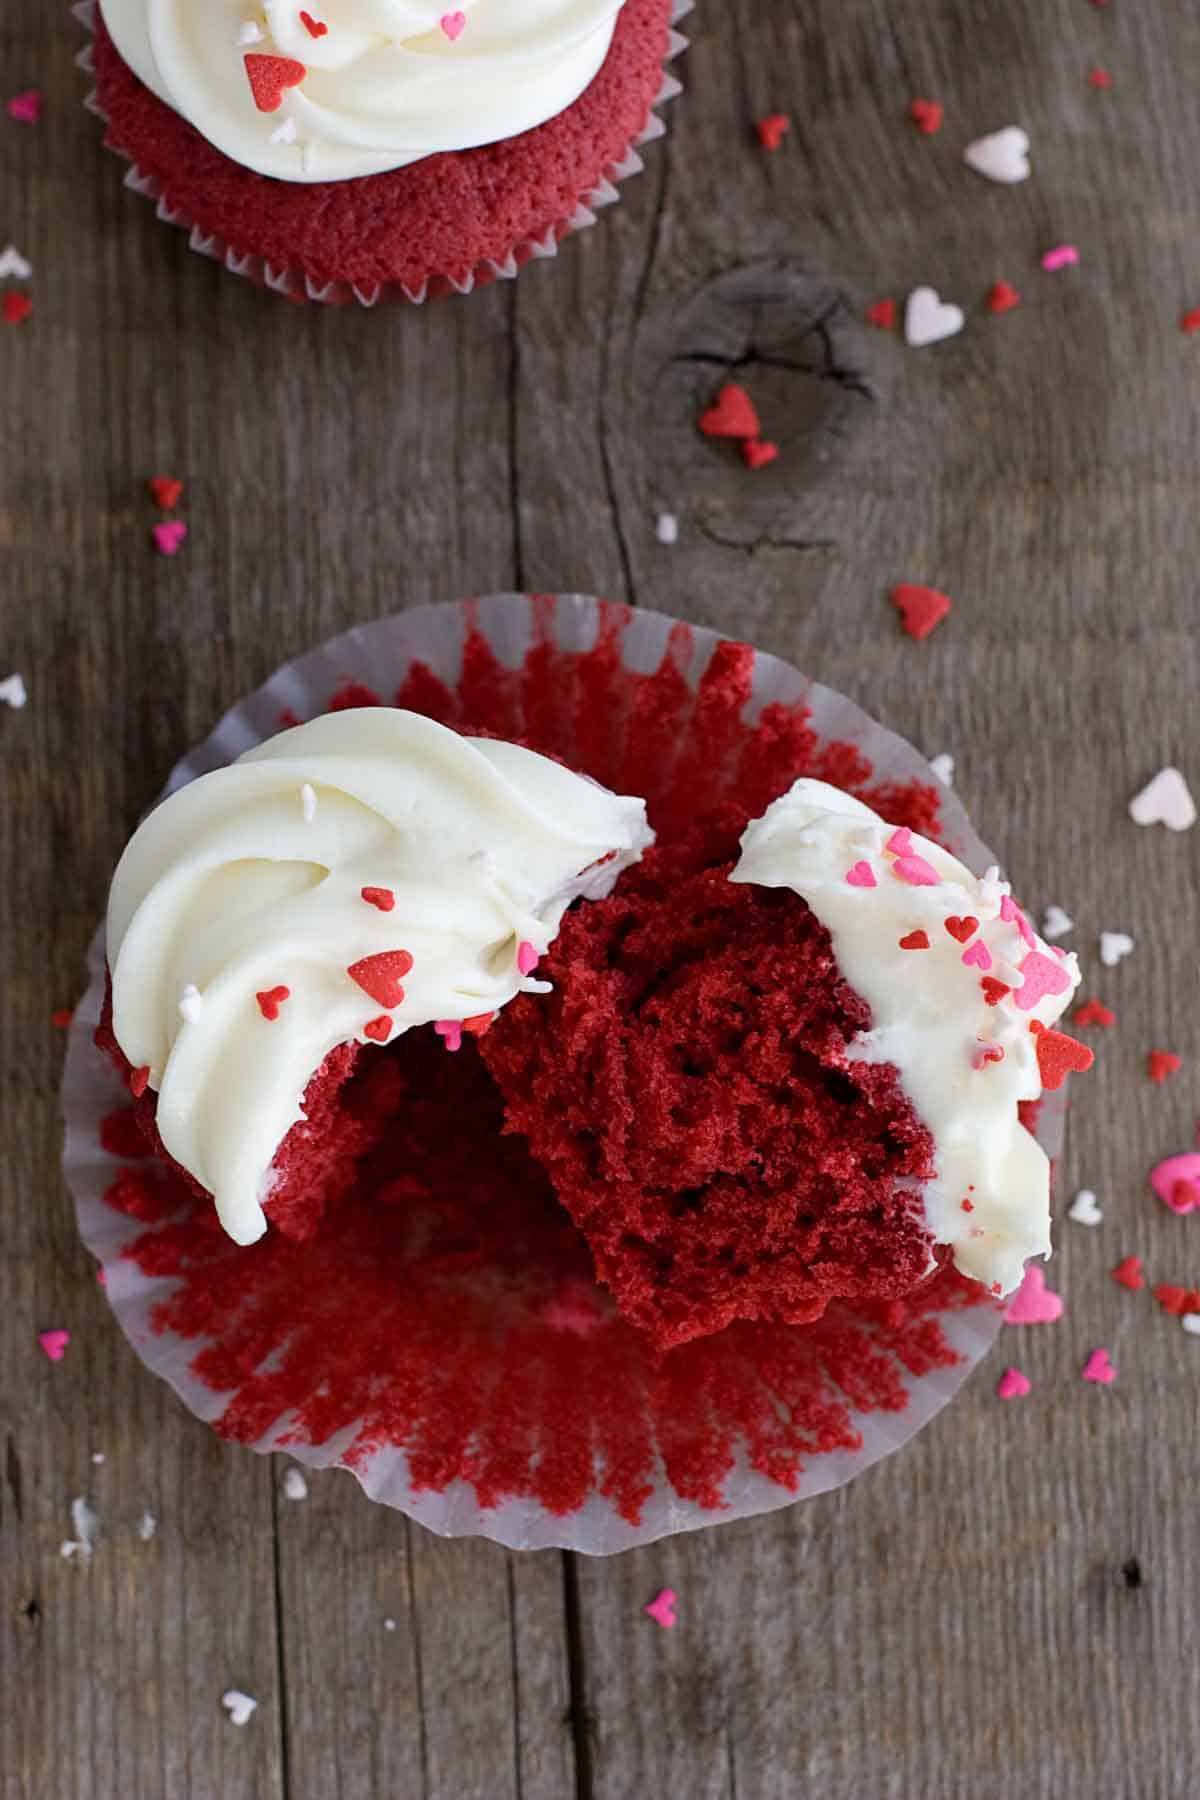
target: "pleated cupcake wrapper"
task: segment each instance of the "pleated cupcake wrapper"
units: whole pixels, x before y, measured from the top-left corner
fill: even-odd
[[[680,1497],[667,1480],[660,1458],[638,1525],[620,1517],[599,1490],[604,1469],[593,1466],[594,1492],[576,1512],[562,1518],[528,1497],[482,1508],[473,1489],[457,1478],[442,1492],[414,1491],[406,1450],[392,1446],[355,1458],[353,1470],[368,1495],[444,1535],[482,1535],[514,1548],[560,1546],[595,1554],[619,1551],[675,1532],[771,1510],[842,1485],[908,1441],[945,1405],[992,1346],[1001,1327],[1001,1308],[988,1302],[933,1315],[960,1361],[919,1377],[900,1370],[909,1399],[903,1412],[849,1412],[861,1439],[858,1449],[811,1454],[791,1491],[754,1469],[740,1449],[716,1510]],[[478,629],[506,669],[520,670],[532,645],[545,642],[547,607],[552,607],[551,639],[558,650],[584,653],[616,611],[624,625],[620,655],[625,668],[645,675],[671,654],[693,693],[720,639],[702,627],[689,628],[682,658],[679,623],[654,612],[613,607],[573,594],[552,600],[509,594],[470,603],[428,607],[359,627],[281,668],[265,685],[229,711],[206,741],[189,753],[171,773],[166,792],[232,760],[279,729],[281,716],[310,717],[326,710],[333,694],[355,680],[390,698],[418,660],[454,689],[469,628]],[[64,1166],[84,1242],[103,1266],[106,1291],[121,1327],[145,1365],[168,1381],[198,1418],[214,1422],[230,1400],[198,1380],[192,1365],[209,1340],[155,1332],[150,1312],[176,1285],[167,1278],[149,1278],[121,1252],[147,1229],[106,1205],[104,1194],[123,1165],[98,1147],[99,1121],[130,1098],[106,1057],[92,1044],[105,989],[103,930],[90,948],[90,984],[71,1027],[63,1089],[66,1134]],[[852,742],[872,761],[877,779],[927,782],[941,792],[943,834],[947,845],[979,873],[994,860],[975,834],[957,797],[938,783],[925,758],[850,702],[769,654],[759,653],[754,663],[751,720],[769,703],[806,703],[819,738]],[[263,1452],[285,1448],[290,1457],[314,1470],[348,1463],[356,1426],[319,1445],[294,1440],[285,1416],[252,1445]],[[1042,1102],[1037,1136],[1052,1159],[1061,1150],[1066,1096],[1060,1092]]]
[[[337,279],[321,284],[296,267],[275,268],[259,254],[240,253],[217,233],[205,233],[180,210],[167,203],[163,182],[142,170],[119,146],[107,146],[130,163],[123,185],[155,203],[157,215],[163,222],[188,230],[190,249],[223,263],[230,272],[297,302],[373,307],[381,303],[409,302],[417,305],[455,293],[463,295],[495,281],[515,279],[521,268],[531,261],[553,258],[564,239],[594,225],[599,212],[620,200],[619,185],[645,168],[640,149],[664,135],[667,127],[657,111],[682,92],[682,83],[664,66],[663,80],[643,127],[620,160],[609,165],[598,184],[579,201],[571,215],[550,226],[541,236],[515,244],[503,260],[484,259],[462,277],[435,275],[415,290],[401,283],[355,284]],[[693,8],[695,0],[674,0],[666,64],[673,62],[687,47],[687,39],[675,28]],[[98,0],[77,0],[71,9],[75,18],[94,36]],[[89,43],[76,55],[76,64],[94,79],[93,47]],[[108,127],[109,121],[93,86],[83,104]]]

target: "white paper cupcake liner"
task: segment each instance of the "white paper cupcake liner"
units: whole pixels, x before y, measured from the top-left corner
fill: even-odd
[[[739,1448],[719,1508],[702,1506],[673,1492],[660,1462],[638,1524],[618,1515],[598,1490],[575,1512],[563,1518],[527,1497],[485,1509],[465,1481],[455,1479],[444,1492],[414,1491],[406,1451],[395,1446],[377,1450],[352,1469],[368,1495],[444,1535],[482,1535],[513,1548],[563,1547],[594,1554],[620,1551],[675,1532],[765,1512],[840,1486],[901,1446],[946,1405],[995,1340],[1001,1325],[1001,1308],[988,1303],[935,1315],[960,1362],[918,1377],[902,1373],[910,1397],[904,1412],[851,1412],[860,1447],[811,1455],[792,1492],[755,1470]],[[348,681],[360,682],[390,698],[418,660],[454,689],[469,627],[477,628],[506,669],[521,669],[532,643],[546,632],[547,598],[505,594],[474,602],[422,608],[355,629],[285,666],[227,713],[210,736],[174,768],[165,793],[231,760],[280,729],[281,716],[314,717]],[[92,1043],[106,987],[102,929],[90,947],[90,984],[71,1027],[62,1093],[66,1128],[64,1167],[84,1241],[103,1267],[107,1294],[123,1331],[147,1367],[168,1381],[197,1417],[213,1423],[229,1400],[197,1379],[192,1366],[209,1339],[156,1333],[150,1313],[176,1286],[169,1278],[148,1278],[121,1252],[147,1228],[110,1208],[103,1196],[123,1164],[98,1147],[99,1121],[130,1098],[106,1056]],[[976,835],[957,797],[937,783],[925,759],[907,742],[875,723],[853,703],[769,654],[756,655],[749,720],[770,703],[808,704],[811,724],[822,740],[850,741],[871,760],[877,778],[903,783],[914,779],[940,788],[944,841],[978,873],[995,860]],[[649,674],[680,641],[678,622],[652,611],[618,609],[624,626],[620,654],[625,668]],[[614,610],[591,598],[571,594],[553,599],[553,640],[557,650],[587,651]],[[345,1466],[355,1427],[320,1445],[292,1441],[285,1416],[251,1446],[259,1451],[281,1450],[310,1468]],[[693,693],[721,638],[712,631],[690,626],[682,670]],[[1053,1159],[1061,1150],[1066,1093],[1057,1093],[1043,1102],[1036,1136]]]
[[[373,307],[381,303],[409,302],[417,305],[455,293],[464,295],[498,280],[512,280],[528,262],[556,257],[561,242],[596,223],[597,213],[619,201],[619,185],[645,168],[640,150],[665,134],[666,127],[658,110],[682,92],[682,84],[667,68],[689,45],[676,27],[693,8],[695,0],[674,0],[662,83],[642,129],[619,160],[609,164],[597,185],[580,200],[573,213],[547,228],[543,234],[514,246],[503,260],[482,259],[464,277],[435,276],[413,289],[401,283],[356,284],[336,280],[319,284],[297,267],[276,268],[255,253],[240,253],[218,234],[207,233],[167,202],[162,182],[141,169],[119,146],[106,146],[129,163],[123,185],[155,203],[158,219],[188,231],[190,249],[221,262],[231,272],[297,302]],[[76,0],[71,12],[91,35],[95,32],[98,0]],[[93,45],[89,43],[76,54],[75,63],[94,81]],[[109,121],[93,86],[85,97],[84,105],[108,127]]]

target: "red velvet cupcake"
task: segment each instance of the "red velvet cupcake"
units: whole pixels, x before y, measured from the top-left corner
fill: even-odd
[[[86,0],[77,10],[96,35],[81,61],[96,77],[91,105],[107,123],[106,143],[132,162],[126,183],[157,201],[161,217],[190,229],[192,246],[291,298],[339,303],[435,297],[514,275],[531,258],[553,255],[565,235],[593,222],[594,210],[616,199],[615,183],[642,166],[636,147],[663,131],[654,108],[679,90],[663,66],[683,45],[671,22],[687,8],[680,0],[467,0],[447,11],[443,0],[371,0],[349,9],[339,0],[311,9],[280,0],[266,14],[237,0],[196,0],[193,9],[148,0]]]
[[[949,885],[961,867],[937,839],[979,869],[991,860],[919,755],[838,697],[767,657],[658,617],[570,597],[431,608],[355,632],[281,672],[175,772],[174,789],[261,743],[247,764],[270,792],[272,852],[250,895],[185,915],[173,875],[168,909],[149,936],[136,934],[139,897],[154,890],[161,863],[139,852],[118,876],[111,918],[118,989],[124,966],[186,980],[178,997],[186,1019],[199,1000],[221,1052],[191,1059],[164,1085],[159,1005],[103,1019],[104,949],[76,1017],[64,1089],[66,1170],[106,1291],[141,1357],[228,1439],[353,1471],[369,1493],[443,1532],[480,1532],[515,1546],[623,1547],[837,1486],[904,1441],[953,1393],[999,1328],[991,1295],[952,1263],[1004,1253],[1021,1268],[993,1198],[950,1158],[953,1193],[977,1192],[968,1209],[927,1205],[946,1159],[942,1116],[920,1084],[946,1045],[922,1035],[888,1040],[895,1059],[859,1052],[922,1008],[911,1005],[912,982],[952,994],[986,1045],[962,1045],[963,1082],[998,1073],[981,1049],[1003,1047],[996,1116],[1010,1149],[1017,1123],[1004,1112],[1019,1067],[1036,1075],[1040,1019],[990,1000],[1008,957],[1042,957],[994,876],[963,873],[983,916],[967,922]],[[463,991],[454,1017],[438,1017],[443,967],[434,939],[408,941],[423,913],[399,877],[373,882],[351,858],[338,917],[365,940],[327,955],[329,890],[305,872],[380,841],[349,838],[323,779],[308,800],[290,750],[334,719],[275,737],[281,717],[377,701],[439,722],[452,760],[476,754],[455,733],[517,741],[580,771],[608,792],[644,791],[657,843],[601,833],[570,864],[600,880],[549,937],[512,932],[481,1016]],[[290,1132],[275,1114],[262,1141],[279,1151],[269,1184],[251,1157],[264,1057],[306,1072],[320,1065]],[[202,781],[182,794],[187,830],[157,829],[160,852],[238,830]],[[896,1018],[855,962],[865,943],[926,964],[910,980]],[[1051,1155],[1060,1116],[1051,1097],[1030,1120]],[[462,866],[487,895],[491,876],[470,855]],[[250,927],[268,897],[273,929]],[[344,1046],[322,1061],[320,1030]]]

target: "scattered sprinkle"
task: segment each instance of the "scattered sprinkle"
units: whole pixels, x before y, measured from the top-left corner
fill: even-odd
[[[149,1065],[142,1065],[132,1071],[129,1078],[129,1089],[135,1099],[140,1098],[145,1092],[149,1084],[150,1070]]]
[[[1084,1365],[1082,1372],[1083,1379],[1101,1385],[1109,1385],[1116,1380],[1116,1371],[1111,1362],[1108,1350],[1104,1348],[1098,1348],[1091,1353]]]
[[[78,1558],[86,1560],[92,1556],[99,1532],[99,1518],[85,1497],[81,1496],[71,1500],[71,1518],[75,1539],[63,1541],[60,1546],[60,1555],[67,1560]]]
[[[915,98],[910,104],[908,111],[911,120],[921,135],[928,136],[935,135],[941,128],[944,118],[944,108],[940,103],[926,98]]]
[[[1179,1216],[1184,1216],[1200,1207],[1200,1151],[1192,1151],[1168,1158],[1156,1165],[1149,1177],[1151,1187],[1167,1207]]]
[[[150,1542],[157,1532],[157,1519],[149,1510],[144,1510],[139,1520],[136,1528],[139,1539],[144,1542]]]
[[[925,347],[952,337],[961,332],[965,322],[965,316],[961,308],[952,303],[942,301],[935,289],[923,285],[911,291],[906,304],[904,330],[906,340],[911,347]]]
[[[97,1466],[104,1465],[106,1461],[106,1455],[102,1452],[93,1452],[91,1459],[92,1463]]]
[[[64,1030],[69,1028],[73,1020],[74,1014],[73,1009],[58,1009],[50,1014],[51,1024],[58,1029]]]
[[[1111,1278],[1130,1291],[1140,1291],[1145,1285],[1141,1257],[1131,1255],[1126,1257],[1111,1270]]]
[[[948,596],[928,586],[903,583],[893,587],[889,597],[900,613],[902,626],[906,633],[915,640],[920,641],[927,637],[952,610],[953,602]]]
[[[1023,979],[1021,988],[1016,992],[1015,1003],[1020,1011],[1032,1011],[1045,996],[1057,997],[1068,991],[1071,985],[1071,977],[1062,964],[1036,950],[1031,950],[1018,966]]]
[[[347,968],[348,977],[381,1006],[390,1010],[403,1002],[405,993],[401,978],[409,973],[413,965],[413,958],[406,950],[397,949],[377,953],[361,959]]]
[[[760,438],[760,421],[754,405],[745,389],[737,383],[727,383],[720,390],[714,404],[698,420],[699,430],[707,437],[731,438],[749,441]]]
[[[1046,910],[1042,927],[1042,935],[1050,942],[1068,935],[1074,928],[1074,922],[1061,906],[1051,904]]]
[[[154,525],[151,534],[155,545],[160,554],[167,557],[172,557],[177,554],[188,534],[188,528],[182,521],[174,520]]]
[[[1020,293],[1008,282],[1000,280],[993,284],[988,294],[986,302],[988,311],[995,315],[1001,315],[1017,308],[1021,303]]]
[[[5,292],[0,303],[0,312],[8,325],[18,325],[28,318],[33,310],[33,304],[28,296],[13,290]]]
[[[439,21],[441,30],[452,43],[462,34],[467,22],[466,14],[461,9],[444,14]]]
[[[275,130],[270,133],[269,140],[271,144],[294,143],[297,138],[297,127],[294,118],[288,117]]]
[[[779,445],[771,441],[754,438],[741,441],[740,448],[743,459],[751,471],[757,471],[768,466],[778,460],[780,453]]]
[[[763,149],[772,153],[777,152],[791,128],[791,119],[787,114],[775,113],[764,117],[757,122],[756,129],[759,142]]]
[[[896,856],[906,856],[913,853],[913,835],[911,829],[906,827],[900,827],[892,831],[885,844],[885,850],[889,853]]]
[[[1026,180],[1032,173],[1029,159],[1030,139],[1021,127],[1009,126],[969,143],[963,153],[963,159],[971,169],[990,180],[1003,184],[1014,184]]]
[[[1151,1051],[1148,1058],[1148,1072],[1150,1080],[1157,1084],[1163,1083],[1172,1075],[1178,1072],[1182,1066],[1182,1059],[1177,1055],[1168,1051],[1156,1049]]]
[[[394,1618],[386,1617],[383,1622],[385,1631],[394,1632],[397,1628],[397,1623]]]
[[[1022,1283],[1013,1296],[1004,1315],[1006,1324],[1028,1325],[1054,1322],[1063,1314],[1064,1306],[1061,1296],[1047,1288],[1043,1269],[1039,1263],[1031,1263],[1027,1266]]]
[[[441,1020],[435,1022],[434,1029],[436,1034],[444,1039],[446,1048],[449,1052],[456,1052],[461,1049],[462,1037],[462,1022],[457,1020]]]
[[[537,967],[540,959],[539,954],[532,942],[523,939],[518,945],[517,958],[517,967],[519,972],[523,977],[531,975]]]
[[[233,1724],[240,1727],[245,1726],[257,1709],[258,1703],[256,1699],[236,1689],[229,1689],[221,1697],[221,1704],[226,1709]]]
[[[675,1607],[677,1597],[674,1589],[664,1588],[658,1594],[644,1609],[645,1613],[664,1629],[673,1629],[677,1622]]]
[[[304,1475],[300,1468],[293,1464],[288,1467],[284,1473],[282,1481],[282,1490],[288,1499],[294,1501],[304,1501],[308,1495],[308,1486]]]
[[[393,1026],[393,1020],[386,1014],[382,1014],[368,1021],[363,1027],[364,1036],[372,1041],[380,1043],[386,1043],[390,1037]]]
[[[1101,1223],[1103,1216],[1102,1209],[1098,1206],[1095,1191],[1081,1188],[1068,1210],[1068,1217],[1075,1222],[1085,1226],[1094,1227]]]
[[[62,1361],[67,1347],[71,1341],[69,1331],[57,1328],[38,1333],[38,1342],[47,1358],[54,1364]]]
[[[1125,933],[1102,932],[1099,941],[1099,953],[1102,964],[1106,967],[1116,967],[1135,947],[1135,940]]]
[[[158,509],[165,512],[171,511],[178,503],[184,491],[184,483],[180,480],[165,476],[157,476],[150,479],[148,486],[153,502]]]
[[[985,976],[980,983],[986,1003],[991,1006],[997,1005],[999,1001],[1013,990],[1010,986],[991,976]]]
[[[1048,272],[1054,272],[1066,267],[1078,265],[1080,260],[1078,248],[1070,244],[1063,244],[1054,247],[1042,255],[1041,267]]]
[[[28,699],[28,693],[23,677],[18,673],[14,673],[0,681],[0,701],[16,710],[24,709]]]
[[[979,929],[979,920],[973,916],[964,917],[952,915],[944,919],[944,927],[948,934],[960,944],[966,944]]]
[[[272,113],[279,110],[285,91],[302,83],[309,72],[304,64],[294,58],[258,53],[247,53],[243,60],[255,105],[262,113]]]
[[[1175,767],[1165,767],[1129,803],[1129,814],[1137,825],[1165,824],[1170,830],[1179,831],[1191,828],[1196,822],[1197,810],[1184,776]]]
[[[901,950],[910,951],[926,950],[930,948],[930,940],[927,933],[922,929],[917,929],[898,941]]]
[[[319,39],[327,35],[329,27],[326,23],[315,19],[307,10],[301,10],[299,14],[300,21],[309,35],[314,39]]]
[[[1094,1024],[1107,1030],[1116,1024],[1116,1014],[1097,999],[1092,998],[1077,1007],[1072,1016],[1073,1022],[1078,1025],[1085,1026]]]
[[[877,879],[869,863],[864,860],[860,860],[847,870],[845,877],[846,884],[859,889],[874,889],[877,885]]]
[[[1155,1300],[1163,1311],[1171,1316],[1180,1317],[1200,1309],[1200,1293],[1174,1284],[1160,1283],[1153,1291]]]
[[[240,26],[237,41],[238,47],[244,47],[251,44],[263,41],[264,33],[257,22],[251,20],[245,22]]]
[[[290,989],[284,985],[279,985],[269,990],[257,992],[255,998],[263,1018],[269,1022],[278,1021],[281,1006],[290,998]]]
[[[1200,308],[1194,308],[1184,313],[1180,321],[1180,327],[1183,332],[1190,335],[1200,331]]]
[[[302,815],[305,823],[312,823],[316,817],[317,807],[317,797],[313,786],[307,782],[302,784],[300,792]]]
[[[1095,1058],[1091,1049],[1064,1033],[1045,1029],[1036,1019],[1030,1026],[1036,1034],[1036,1051],[1040,1076],[1044,1090],[1053,1092],[1061,1088],[1069,1074],[1086,1072],[1093,1066]]]
[[[1036,949],[1036,938],[1023,913],[1010,894],[1004,894],[1000,901],[1000,916],[1002,920],[1016,924],[1022,938],[1031,951]]]
[[[1200,1312],[1190,1312],[1182,1316],[1180,1321],[1184,1331],[1192,1335],[1200,1335]]]
[[[40,121],[44,103],[44,94],[38,89],[27,89],[13,96],[6,104],[6,112],[16,122],[34,125]]]
[[[947,787],[953,787],[956,763],[954,756],[948,753],[942,753],[930,759],[930,768],[935,777]]]
[[[664,513],[659,515],[656,525],[656,538],[660,544],[668,547],[673,546],[679,541],[679,524],[677,516],[671,513]]]
[[[1114,84],[1114,78],[1110,71],[1100,66],[1091,69],[1088,74],[1088,85],[1094,89],[1103,90],[1111,89]]]
[[[384,913],[390,913],[395,908],[395,894],[393,890],[386,888],[374,886],[363,886],[360,891],[362,900],[371,906]]]
[[[893,876],[911,885],[918,886],[940,886],[940,879],[931,865],[921,856],[898,857],[891,867]]]
[[[1031,1384],[1028,1378],[1015,1367],[1009,1367],[1003,1373],[996,1387],[996,1394],[1004,1400],[1026,1397],[1031,1390]]]
[[[896,301],[892,298],[884,298],[870,305],[866,313],[867,322],[879,329],[887,331],[894,330],[897,322],[898,311]]]
[[[32,266],[13,244],[8,244],[0,254],[0,279],[28,280],[32,274]]]

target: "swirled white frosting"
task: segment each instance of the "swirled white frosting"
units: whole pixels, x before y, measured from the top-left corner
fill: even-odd
[[[294,182],[338,180],[385,172],[437,152],[460,150],[515,136],[559,114],[592,82],[607,54],[623,0],[307,0],[100,0],[105,23],[122,57],[143,82],[231,159],[262,174]],[[260,109],[251,84],[246,58],[284,58],[303,65],[303,74],[268,111]]]
[[[330,714],[280,735],[174,793],[143,822],[126,849],[112,882],[107,922],[114,1033],[125,1055],[157,1092],[157,1126],[168,1152],[212,1194],[226,1231],[241,1244],[262,1235],[273,1159],[289,1128],[300,1119],[306,1086],[333,1048],[380,1033],[493,1013],[531,985],[527,969],[548,948],[571,901],[602,896],[652,839],[642,801],[618,796],[528,750],[503,742],[468,739],[407,711],[372,708]],[[402,1001],[384,1004],[348,972],[364,959],[401,950]]]
[[[869,1005],[873,1026],[851,1045],[850,1058],[891,1065],[936,1145],[936,1172],[923,1193],[932,1240],[951,1246],[957,1268],[1003,1294],[1020,1285],[1026,1258],[1050,1252],[1050,1167],[1045,1153],[1018,1120],[1017,1105],[1043,1092],[1031,1022],[1048,1027],[1062,1015],[1079,983],[1078,965],[1038,939],[995,869],[978,879],[953,855],[914,834],[895,835],[867,806],[825,783],[801,779],[745,832],[733,881],[793,889],[829,931],[841,974]],[[901,939],[924,931],[929,948],[901,948]],[[985,976],[1010,990],[989,1005]]]

